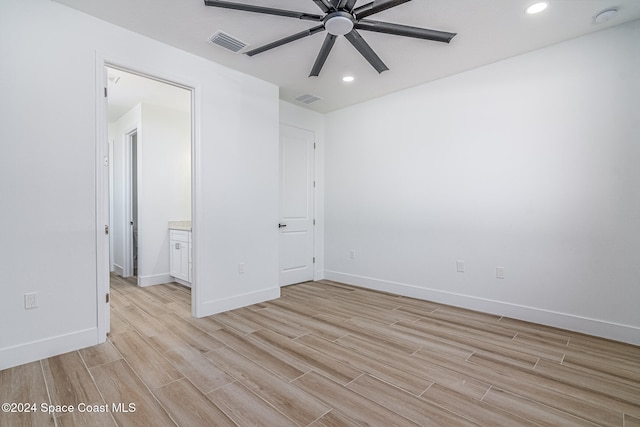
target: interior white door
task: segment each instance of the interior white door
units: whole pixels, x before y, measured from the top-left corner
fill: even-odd
[[[313,132],[286,125],[280,125],[280,221],[278,225],[280,234],[279,240],[280,256],[280,286],[313,280],[314,276],[314,165],[314,136]]]

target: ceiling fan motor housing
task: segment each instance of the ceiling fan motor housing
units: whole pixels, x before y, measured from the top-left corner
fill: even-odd
[[[347,12],[341,11],[336,11],[327,15],[324,20],[324,26],[327,31],[331,34],[337,36],[348,34],[350,32],[351,32],[354,26],[355,20],[351,14]]]

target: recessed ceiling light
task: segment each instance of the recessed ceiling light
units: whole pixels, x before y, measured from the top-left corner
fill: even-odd
[[[354,81],[354,77],[352,76],[345,76],[341,79],[345,82],[350,82]]]
[[[601,12],[597,15],[595,16],[594,21],[595,23],[600,24],[598,23],[603,23],[611,19],[617,14],[618,10],[614,8],[610,9],[608,9]]]
[[[533,4],[526,8],[526,10],[525,10],[527,14],[535,14],[539,13],[543,11],[548,7],[548,3],[546,2],[539,2]]]

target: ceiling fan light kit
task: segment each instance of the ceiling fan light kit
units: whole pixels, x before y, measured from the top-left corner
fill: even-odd
[[[389,69],[359,33],[358,30],[370,31],[413,38],[449,43],[456,33],[409,26],[405,25],[365,19],[369,16],[411,1],[412,0],[376,0],[356,8],[356,0],[312,0],[325,15],[320,15],[232,2],[224,0],[204,0],[204,5],[215,7],[314,21],[321,24],[284,38],[245,52],[248,56],[252,56],[297,40],[326,30],[327,34],[313,66],[309,76],[318,76],[338,36],[344,36],[379,74]]]
[[[324,26],[328,33],[336,36],[345,35],[349,33],[353,30],[354,25],[354,21],[353,16],[345,12],[341,12],[340,11],[329,14],[324,21]]]

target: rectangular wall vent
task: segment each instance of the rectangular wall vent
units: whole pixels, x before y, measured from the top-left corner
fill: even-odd
[[[238,52],[243,49],[247,46],[247,44],[230,35],[225,33],[221,31],[218,31],[209,38],[209,41],[214,44],[222,47],[226,49],[234,52]]]
[[[295,101],[306,104],[310,104],[315,102],[319,100],[321,100],[322,99],[312,94],[302,94],[304,95],[300,95],[293,99],[295,100]]]

